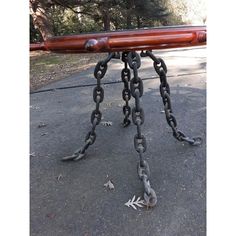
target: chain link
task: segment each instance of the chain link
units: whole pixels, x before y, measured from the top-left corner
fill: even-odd
[[[96,127],[101,121],[102,117],[102,113],[99,109],[102,102],[104,98],[104,91],[102,87],[101,86],[101,80],[105,75],[107,70],[108,64],[108,63],[112,58],[116,58],[120,55],[116,53],[110,53],[107,58],[102,61],[99,61],[95,67],[94,72],[94,76],[97,80],[97,84],[95,88],[93,90],[93,99],[96,104],[96,108],[92,112],[90,120],[91,120],[92,127],[91,129],[86,136],[84,146],[80,149],[76,150],[73,155],[62,158],[63,161],[72,160],[76,161],[77,160],[81,159],[85,156],[85,152],[88,148],[88,147],[94,143],[96,139],[96,135],[95,131]]]
[[[163,59],[159,58],[156,58],[152,52],[150,51],[146,51],[145,55],[149,56],[153,61],[154,68],[160,78],[160,92],[164,106],[164,109],[168,125],[172,128],[173,134],[173,135],[177,140],[182,142],[183,141],[187,142],[192,145],[200,145],[202,141],[203,140],[199,137],[190,138],[188,137],[182,132],[177,128],[177,122],[172,110],[170,95],[170,88],[168,83],[166,73],[167,75],[167,67]]]
[[[131,98],[131,94],[129,86],[131,73],[130,74],[130,70],[128,67],[128,52],[123,52],[122,55],[122,60],[124,63],[124,68],[121,72],[121,78],[124,84],[124,88],[122,92],[122,97],[125,102],[125,104],[123,107],[123,113],[125,117],[124,116],[123,125],[125,127],[129,126],[131,122],[129,118],[129,117],[131,113],[131,108],[129,105],[129,101]]]
[[[134,77],[131,79],[130,84],[131,95],[135,98],[135,106],[132,110],[132,122],[136,125],[137,129],[137,133],[134,137],[134,146],[139,155],[139,161],[137,167],[138,176],[143,183],[144,187],[144,198],[147,206],[151,206],[151,207],[156,205],[157,199],[155,191],[151,187],[149,177],[150,179],[150,169],[148,164],[146,160],[144,160],[143,155],[147,148],[146,139],[141,132],[141,126],[144,122],[144,112],[140,104],[140,99],[143,94],[143,83],[140,77],[138,77],[138,68],[140,67],[141,63],[139,55],[135,52],[129,52],[128,57],[128,62],[129,66],[133,71]]]
[[[141,127],[144,122],[145,117],[143,108],[141,106],[140,101],[144,91],[143,86],[143,82],[138,75],[138,69],[141,65],[140,56],[134,51],[130,52],[123,52],[121,58],[124,63],[124,67],[121,73],[121,78],[124,84],[124,88],[122,92],[122,97],[125,102],[123,107],[124,119],[123,123],[124,127],[128,126],[131,122],[128,116],[132,115],[132,120],[137,128],[137,133],[134,137],[134,147],[139,156],[139,161],[137,167],[138,176],[143,183],[145,204],[151,207],[155,206],[157,202],[157,196],[150,183],[150,169],[148,164],[143,155],[146,151],[147,147],[146,137],[141,133]],[[101,122],[102,114],[99,108],[104,99],[104,90],[101,86],[101,79],[105,76],[108,66],[108,62],[113,58],[120,58],[120,54],[114,52],[109,54],[105,60],[98,62],[94,70],[94,76],[97,80],[97,84],[93,91],[93,99],[97,107],[92,112],[90,120],[92,125],[91,130],[86,134],[84,146],[80,149],[76,150],[73,155],[62,158],[63,161],[70,160],[79,160],[85,156],[85,152],[91,144],[92,145],[96,139],[96,134],[95,130],[97,125]],[[172,110],[170,95],[170,88],[166,78],[167,71],[167,67],[163,59],[155,57],[151,51],[142,52],[139,54],[143,57],[148,56],[152,59],[154,68],[160,78],[160,92],[164,106],[165,115],[168,124],[172,129],[174,137],[180,141],[185,141],[192,145],[199,145],[202,141],[200,137],[192,138],[187,137],[186,135],[177,128],[177,122]],[[135,105],[133,109],[129,106],[129,101],[133,95],[135,101]],[[133,72],[133,77],[131,80],[131,72],[129,68],[131,68]]]

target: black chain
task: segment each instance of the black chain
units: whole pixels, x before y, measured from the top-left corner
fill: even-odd
[[[123,52],[122,55],[122,60],[124,63],[124,68],[121,72],[121,77],[124,84],[124,88],[122,92],[122,97],[125,102],[125,104],[123,107],[123,113],[125,117],[124,116],[123,125],[125,127],[129,126],[131,122],[129,118],[129,117],[131,113],[131,108],[129,105],[129,101],[131,98],[131,92],[129,87],[131,72],[130,74],[130,70],[128,67],[128,60],[127,55],[128,57],[128,52]]]
[[[129,67],[133,70],[134,76],[131,80],[130,83],[131,94],[135,99],[135,106],[132,110],[132,118],[133,122],[137,127],[137,133],[134,137],[134,146],[139,155],[139,162],[137,167],[138,175],[144,186],[144,198],[146,202],[147,206],[155,206],[157,201],[156,193],[151,187],[149,177],[150,179],[150,171],[149,166],[146,160],[144,160],[143,154],[146,150],[147,146],[146,144],[146,140],[144,136],[141,132],[141,126],[144,122],[144,112],[140,104],[140,99],[143,94],[143,83],[140,77],[138,77],[138,69],[141,64],[139,55],[135,52],[129,52],[128,57],[128,61]]]
[[[201,137],[197,137],[191,138],[188,137],[182,132],[177,128],[177,122],[172,110],[170,95],[170,89],[169,84],[168,84],[166,75],[167,73],[167,68],[165,63],[163,59],[159,58],[156,58],[152,52],[150,51],[146,51],[146,53],[142,52],[142,56],[148,56],[154,61],[153,63],[155,70],[156,71],[160,78],[160,93],[163,101],[166,118],[168,125],[172,128],[173,134],[174,137],[179,141],[185,141],[192,145],[200,145],[202,141]]]
[[[91,117],[91,121],[92,127],[91,129],[86,136],[84,146],[80,149],[76,150],[73,155],[62,158],[63,161],[72,160],[76,161],[84,157],[85,156],[85,152],[88,148],[88,147],[94,143],[96,139],[96,135],[95,131],[96,127],[100,122],[102,117],[102,114],[100,110],[99,111],[100,103],[103,101],[104,97],[104,91],[102,87],[101,86],[101,79],[104,77],[107,70],[107,65],[110,60],[117,57],[117,53],[110,53],[106,59],[102,61],[99,61],[96,66],[94,72],[94,76],[97,80],[97,86],[94,88],[93,93],[93,99],[96,104],[96,108],[92,111]]]

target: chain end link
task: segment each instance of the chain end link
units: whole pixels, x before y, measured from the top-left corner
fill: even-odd
[[[151,188],[150,187],[150,192],[149,196],[145,191],[144,194],[144,201],[145,199],[144,205],[146,205],[148,207],[154,207],[157,203],[157,197],[155,191]]]
[[[69,156],[66,156],[61,159],[61,161],[77,161],[81,159],[85,156],[85,152],[83,153],[82,154],[81,149],[78,150],[74,152],[75,153]]]
[[[70,161],[74,160],[75,157],[76,159],[76,155],[74,154],[72,155],[63,157],[61,160],[62,161]]]
[[[192,139],[187,137],[183,138],[183,141],[185,141],[189,143],[190,145],[194,146],[198,146],[202,144],[202,138],[200,137],[193,137]]]
[[[184,133],[179,130],[178,130],[174,132],[173,131],[173,136],[178,140],[181,142],[183,142],[184,141],[193,146],[198,146],[202,144],[202,138],[200,137],[195,137],[191,138],[187,137]]]
[[[85,152],[83,153],[79,153],[77,157],[73,159],[73,161],[77,161],[85,157],[86,153]]]

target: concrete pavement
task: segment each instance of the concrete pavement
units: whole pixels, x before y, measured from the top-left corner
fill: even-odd
[[[93,68],[46,86],[40,90],[59,88],[65,88],[51,91],[30,94],[31,104],[30,108],[31,116],[30,128],[31,152],[31,233],[32,236],[114,235],[201,236],[205,235],[206,225],[206,204],[205,200],[206,174],[206,68],[206,51],[205,47],[191,49],[167,50],[155,54],[161,56],[166,62],[168,69],[168,81],[170,85],[173,110],[177,120],[179,129],[190,136],[202,136],[204,142],[199,148],[180,143],[173,138],[170,127],[167,125],[159,92],[159,81],[153,68],[151,60],[147,58],[142,58],[142,65],[138,75],[144,79],[145,92],[142,98],[142,104],[146,117],[142,129],[147,139],[147,150],[145,154],[151,169],[151,183],[157,194],[158,202],[156,207],[152,209],[140,209],[136,211],[123,205],[134,195],[142,197],[142,185],[137,176],[136,167],[138,157],[133,145],[133,137],[136,132],[136,128],[133,124],[126,128],[120,126],[123,119],[122,107],[123,103],[121,96],[123,84],[119,83],[112,84],[112,82],[120,80],[121,61],[114,59],[102,81],[111,83],[104,86],[105,92],[105,97],[101,107],[103,115],[103,121],[112,121],[112,126],[97,126],[97,140],[88,150],[86,159],[76,162],[61,162],[60,158],[71,153],[84,143],[84,139],[90,126],[90,115],[95,106],[92,97],[93,86],[86,86],[96,82],[93,76]],[[115,190],[108,190],[102,185],[111,179],[115,186]],[[132,98],[131,105],[135,104]]]

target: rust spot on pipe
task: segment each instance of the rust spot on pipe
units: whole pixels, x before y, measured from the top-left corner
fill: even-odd
[[[101,50],[101,51],[105,49],[109,49],[108,39],[106,36],[105,38],[91,39],[87,40],[85,43],[85,50],[93,52],[96,52]]]

